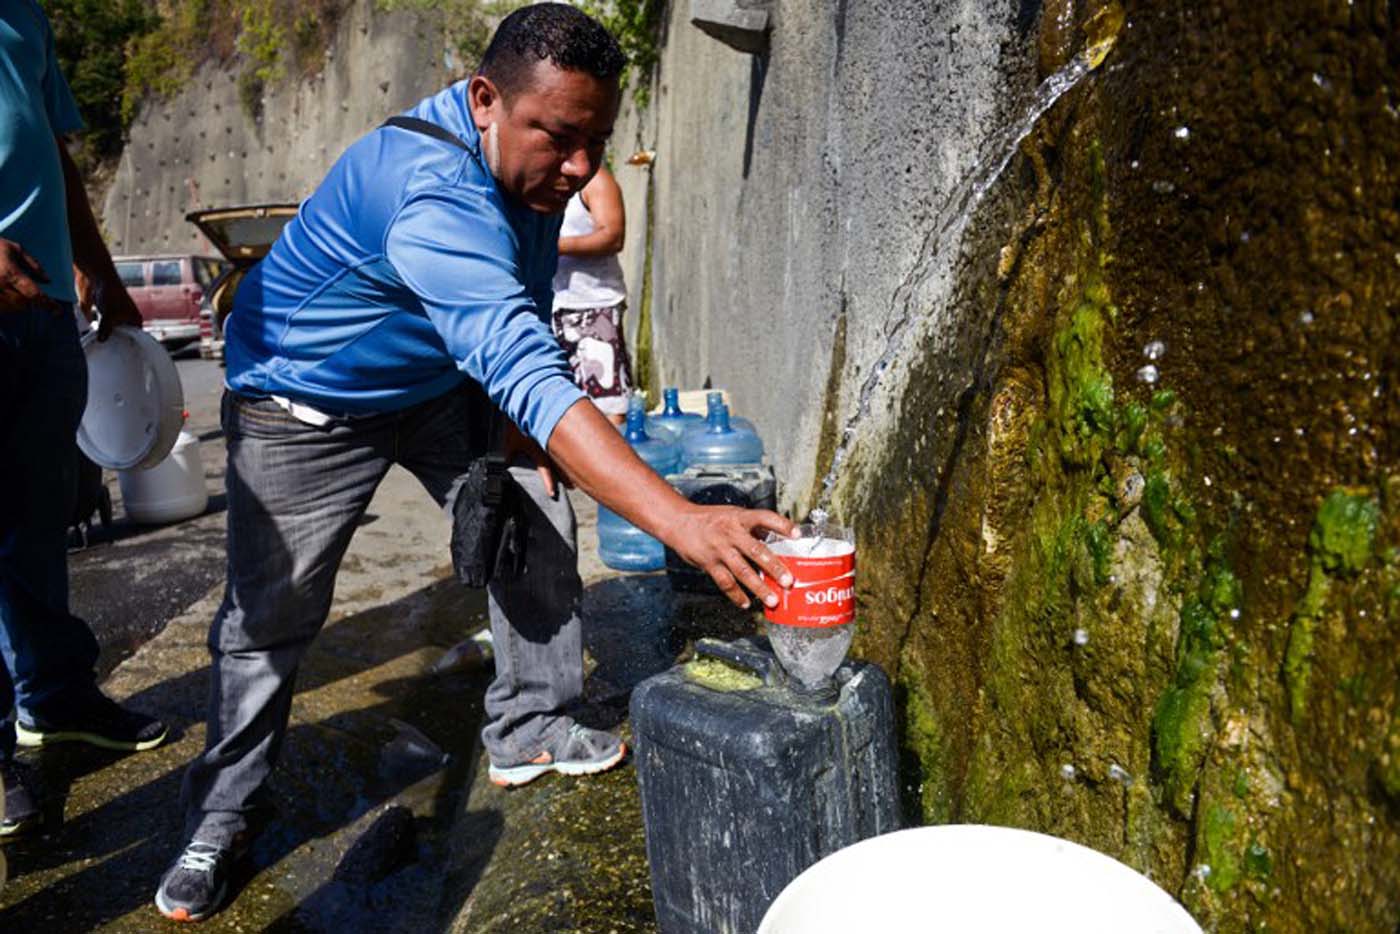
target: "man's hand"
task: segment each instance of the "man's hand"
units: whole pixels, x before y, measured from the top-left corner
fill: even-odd
[[[534,463],[547,494],[552,498],[556,495],[556,477],[567,486],[572,485],[550,456],[532,439],[522,433],[514,423],[508,420],[503,440],[503,453],[508,465],[518,456],[522,455]]]
[[[104,279],[100,292],[100,318],[97,337],[98,341],[105,341],[117,325],[128,325],[138,328],[142,327],[143,317],[119,278]]]
[[[644,531],[673,548],[685,560],[707,572],[730,600],[743,609],[750,605],[744,588],[769,606],[776,604],[777,596],[764,584],[755,568],[762,568],[783,587],[791,587],[792,577],[776,555],[759,539],[764,530],[791,538],[795,524],[774,512],[725,506],[701,506],[689,502],[644,463],[590,401],[580,400],[570,407],[556,425],[549,440],[549,453],[580,489]]]
[[[770,531],[788,538],[794,533],[794,523],[782,516],[768,510],[748,510],[730,506],[701,506],[690,504],[676,523],[663,534],[663,538],[682,558],[709,574],[724,594],[737,606],[747,609],[750,604],[745,588],[767,606],[777,606],[779,596],[765,585],[756,568],[761,569],[785,588],[791,586],[792,577],[779,558],[758,537],[762,531]]]
[[[62,311],[62,305],[41,291],[40,286],[50,281],[42,266],[17,243],[0,238],[0,313],[16,312],[35,307],[45,308],[55,313]]]

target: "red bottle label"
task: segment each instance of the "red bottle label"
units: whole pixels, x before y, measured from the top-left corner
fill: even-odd
[[[764,573],[764,582],[780,596],[778,606],[765,608],[765,617],[772,623],[809,628],[825,628],[849,624],[854,621],[855,609],[854,587],[855,567],[854,547],[844,543],[823,543],[826,547],[816,556],[802,554],[804,539],[794,543],[785,542],[771,545],[794,578],[793,587],[785,589]]]

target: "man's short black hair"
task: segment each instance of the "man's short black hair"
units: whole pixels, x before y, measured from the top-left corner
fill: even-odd
[[[527,88],[534,65],[546,59],[559,69],[584,72],[602,80],[617,79],[626,65],[626,57],[614,37],[599,23],[581,11],[566,3],[539,3],[518,9],[506,17],[498,27],[483,57],[478,73],[490,79],[506,97]]]

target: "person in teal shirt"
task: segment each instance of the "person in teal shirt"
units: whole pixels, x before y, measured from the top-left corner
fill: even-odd
[[[116,324],[140,324],[141,317],[121,283],[99,233],[79,175],[63,144],[62,135],[82,128],[76,104],[57,66],[53,32],[34,0],[3,0],[0,4],[0,715],[16,714],[0,724],[0,774],[5,806],[0,841],[38,825],[41,816],[14,760],[14,748],[75,739],[118,750],[147,749],[162,742],[167,728],[156,719],[126,710],[102,694],[95,684],[96,640],[86,623],[69,613],[65,532],[76,489],[77,452],[75,434],[87,398],[86,369],[73,312],[75,271],[96,284],[105,300],[99,335],[104,340]]]

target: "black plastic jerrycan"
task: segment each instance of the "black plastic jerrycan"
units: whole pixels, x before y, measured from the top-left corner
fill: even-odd
[[[655,908],[662,934],[754,934],[771,901],[804,869],[840,848],[899,828],[891,694],[888,679],[876,665],[849,661],[841,666],[827,695],[803,695],[792,691],[765,640],[754,638],[728,643],[701,639],[695,660],[648,679],[635,689],[630,706]]]

